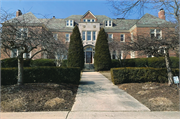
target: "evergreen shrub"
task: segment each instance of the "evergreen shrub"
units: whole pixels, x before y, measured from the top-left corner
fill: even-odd
[[[120,61],[116,59],[112,59],[111,62],[111,68],[115,68],[120,67]]]
[[[154,68],[138,67],[123,67],[121,68],[112,68],[111,71],[111,77],[112,81],[114,84],[129,83],[133,83],[150,82],[158,82],[163,83],[168,82],[167,73],[167,72],[166,68]],[[179,69],[172,69],[173,74],[174,76],[178,76],[179,74]]]
[[[99,32],[96,43],[95,48],[94,62],[94,66],[96,71],[107,70],[109,70],[111,67],[111,59],[109,49],[107,37],[107,35],[103,28],[101,28],[101,30]]]
[[[67,60],[68,67],[80,67],[81,69],[81,71],[84,67],[84,50],[81,37],[81,34],[80,34],[78,26],[76,25],[73,30],[73,32],[70,37],[70,41],[68,53],[68,62]]]
[[[154,57],[152,58],[143,58],[127,59],[123,59],[122,61],[123,67],[147,67],[162,68],[166,68],[166,66],[164,57]],[[179,68],[179,58],[177,57],[170,57],[171,62],[172,66],[172,68]]]
[[[35,60],[31,60],[30,65],[31,67],[40,66],[56,66],[55,61],[54,59],[37,59]]]
[[[16,58],[8,58],[1,60],[1,67],[5,68],[12,67],[18,67],[18,59]],[[25,60],[24,58],[24,67],[29,67],[30,65],[30,60]]]
[[[80,79],[80,72],[81,72],[80,68],[65,68],[55,67],[49,66],[51,67],[45,66],[47,67],[43,66],[45,67],[25,67],[24,70],[24,83],[58,83],[56,84],[65,83],[78,84]],[[1,84],[4,85],[9,85],[16,84],[17,82],[18,69],[16,68],[1,68],[2,73],[1,76]]]
[[[61,66],[62,67],[67,67],[67,60],[63,60]]]

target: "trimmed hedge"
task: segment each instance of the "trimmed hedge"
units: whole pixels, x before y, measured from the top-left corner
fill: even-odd
[[[116,59],[112,59],[111,62],[111,66],[112,68],[116,68],[121,66],[120,63],[120,61]]]
[[[5,68],[12,67],[18,67],[18,59],[16,58],[9,58],[1,60],[1,67]],[[24,60],[24,67],[30,67],[30,61],[28,60]]]
[[[122,66],[123,67],[148,67],[161,68],[165,68],[166,66],[164,57],[154,57],[152,58],[142,58],[128,59],[124,59],[122,60],[122,64],[119,66],[119,63],[118,60],[112,60],[113,64],[111,67],[113,68],[117,68],[118,66],[120,67]],[[179,68],[179,58],[177,57],[170,57],[172,68]]]
[[[67,67],[67,60],[63,60],[61,66],[62,67]]]
[[[69,68],[51,67],[27,67],[25,68],[24,69],[24,83],[58,83],[56,84],[65,83],[78,84],[80,79],[80,72],[81,72],[80,68]],[[17,82],[18,69],[16,68],[1,68],[1,84],[4,85],[9,85],[16,84]]]
[[[56,66],[55,61],[54,59],[38,59],[34,60],[31,60],[30,66],[32,67],[39,66]]]
[[[132,83],[149,82],[158,82],[163,83],[168,82],[167,73],[167,72],[166,68],[152,68],[140,67],[142,68],[138,67],[126,67],[121,68],[112,68],[111,71],[111,79],[114,84],[128,83]],[[179,69],[172,69],[173,73],[173,75],[174,75],[178,76],[179,74]]]

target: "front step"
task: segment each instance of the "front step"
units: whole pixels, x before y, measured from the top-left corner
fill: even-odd
[[[84,71],[94,71],[94,64],[85,64],[84,67]]]

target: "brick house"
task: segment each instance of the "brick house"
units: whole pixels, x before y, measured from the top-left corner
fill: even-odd
[[[151,37],[153,37],[162,38],[164,34],[165,34],[163,29],[164,25],[171,24],[171,23],[165,20],[165,13],[163,9],[161,9],[158,14],[158,17],[156,17],[147,13],[139,19],[126,19],[122,18],[112,19],[104,15],[94,15],[91,11],[87,11],[84,15],[72,15],[64,19],[58,19],[53,16],[53,18],[49,19],[40,19],[36,18],[31,12],[21,15],[21,11],[17,11],[16,16],[16,18],[24,16],[24,17],[29,18],[31,23],[35,23],[36,27],[39,27],[51,31],[55,40],[61,40],[68,47],[70,40],[70,36],[75,25],[77,24],[79,28],[82,38],[84,48],[85,58],[85,63],[94,63],[94,58],[93,58],[95,50],[95,45],[98,34],[100,28],[104,28],[106,33],[107,33],[109,41],[113,40],[117,42],[122,43],[127,42],[129,39],[134,40],[133,38],[139,35],[145,35]],[[147,56],[138,56],[138,52],[136,51],[131,51],[127,54],[123,51],[110,50],[111,58],[113,59],[117,59],[117,57],[120,53],[122,59],[126,54],[126,58],[130,58],[149,57]],[[42,58],[46,58],[48,57],[44,57],[41,53],[38,56],[33,59]],[[175,53],[172,51],[170,51],[170,56],[175,56]],[[1,55],[1,59],[6,58],[8,57],[6,56]],[[174,29],[174,25],[170,25],[171,28]],[[63,58],[67,59],[67,55]]]

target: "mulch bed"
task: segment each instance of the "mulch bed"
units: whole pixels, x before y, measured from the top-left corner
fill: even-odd
[[[40,83],[28,83],[22,86],[13,85],[1,86],[1,111],[4,112],[20,112],[39,111],[70,111],[74,103],[76,94],[77,92],[78,85],[68,84],[60,84]]]

